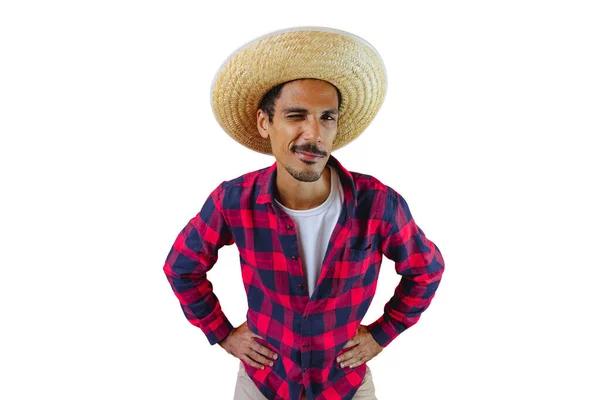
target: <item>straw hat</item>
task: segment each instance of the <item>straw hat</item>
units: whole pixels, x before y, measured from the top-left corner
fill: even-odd
[[[221,127],[234,139],[246,147],[264,154],[272,154],[270,141],[259,136],[256,124],[256,114],[263,96],[276,85],[297,79],[308,78],[324,80],[336,86],[342,95],[338,130],[333,146],[335,150],[349,143],[361,134],[373,119],[383,102],[386,93],[387,81],[383,61],[373,46],[359,37],[343,31],[319,27],[302,27],[273,32],[256,39],[243,46],[226,60],[218,72],[212,84],[211,103],[214,114]]]

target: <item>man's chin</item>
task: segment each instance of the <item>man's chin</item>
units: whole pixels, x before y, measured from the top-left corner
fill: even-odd
[[[291,176],[295,179],[302,182],[314,182],[320,179],[323,172],[323,169],[318,170],[318,171],[313,168],[305,166],[304,168],[295,168],[291,166],[287,166],[286,169]]]

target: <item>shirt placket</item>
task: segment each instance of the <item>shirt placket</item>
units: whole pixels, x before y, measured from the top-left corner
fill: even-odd
[[[302,380],[303,385],[305,389],[309,387],[310,382],[309,369],[311,362],[311,347],[310,338],[312,337],[311,328],[311,319],[309,314],[305,311],[302,317],[301,326],[302,344],[302,348],[300,352],[301,356]]]
[[[296,286],[299,290],[298,295],[303,294],[306,296],[306,300],[302,302],[302,311],[308,300],[308,286],[306,277],[302,268],[302,264],[300,256],[300,250],[296,227],[293,219],[283,211],[273,206],[278,222],[277,232],[280,238],[281,248],[286,259],[290,278],[295,277],[301,277],[299,278],[293,278],[296,282],[292,287]],[[288,237],[291,236],[293,240],[282,240],[282,237]]]
[[[310,316],[307,311],[309,299],[308,292],[308,282],[303,270],[300,254],[298,235],[294,220],[288,215],[280,209],[273,207],[278,218],[279,224],[278,230],[279,235],[293,235],[293,241],[285,240],[289,248],[282,248],[288,262],[290,276],[302,276],[302,283],[298,283],[298,289],[304,293],[305,301],[302,302],[302,309],[297,311],[301,317],[300,326],[300,364],[302,376],[302,383],[305,388],[308,388],[310,383],[309,371],[309,367],[311,363],[311,321]]]

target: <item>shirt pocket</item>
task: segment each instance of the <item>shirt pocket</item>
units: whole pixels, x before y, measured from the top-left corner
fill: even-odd
[[[368,268],[369,264],[370,256],[372,252],[371,245],[369,245],[365,248],[353,248],[349,247],[342,249],[340,261],[340,276],[343,278],[352,278],[364,274]]]

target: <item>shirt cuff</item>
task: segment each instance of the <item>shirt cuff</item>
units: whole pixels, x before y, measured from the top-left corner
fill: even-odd
[[[378,320],[374,322],[367,326],[367,330],[370,332],[374,339],[380,346],[385,347],[402,332],[406,328],[403,328],[399,331],[394,327],[390,321],[386,320],[383,314]]]
[[[206,336],[210,344],[213,345],[218,343],[227,338],[234,328],[233,326],[224,314],[222,312],[213,318],[211,322],[207,324],[204,324],[200,327]]]

